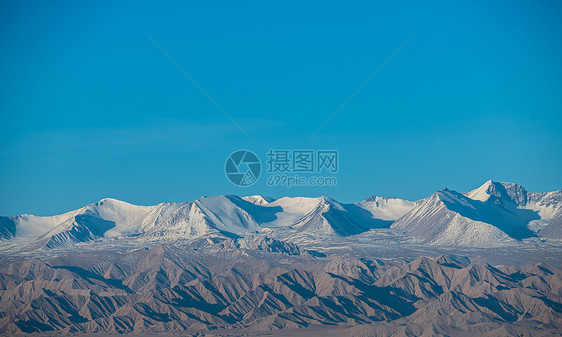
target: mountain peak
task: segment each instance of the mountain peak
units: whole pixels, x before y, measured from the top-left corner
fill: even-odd
[[[100,214],[111,213],[120,213],[124,212],[129,213],[145,212],[151,208],[151,206],[140,206],[136,205],[123,201],[112,198],[104,198],[99,201],[95,203],[88,205],[81,209],[77,210],[79,213],[86,212],[92,212]]]
[[[492,180],[489,180],[478,188],[467,193],[466,196],[474,200],[494,202],[494,203],[501,204],[506,202],[518,205],[525,205],[527,202],[527,192],[521,185],[508,182],[496,182]]]
[[[487,201],[491,195],[490,191],[494,189],[494,184],[496,183],[492,180],[487,180],[484,184],[477,188],[467,193],[467,196],[472,199],[475,200],[483,201]]]
[[[449,189],[447,188],[443,188],[443,189],[436,192],[431,196],[427,199],[433,202],[440,201],[446,203],[451,203],[466,204],[466,197],[462,194],[454,190]]]
[[[241,198],[246,201],[247,201],[256,205],[261,206],[266,205],[276,200],[274,199],[266,196],[258,195],[250,195],[252,196],[246,196]]]
[[[100,200],[95,204],[101,206],[105,204],[113,205],[114,204],[128,204],[127,202],[121,201],[117,199],[111,198],[104,198]]]

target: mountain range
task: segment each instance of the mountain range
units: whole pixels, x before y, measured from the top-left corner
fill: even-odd
[[[194,336],[397,336],[541,335],[558,337],[562,328],[562,190],[545,193],[530,193],[518,184],[489,181],[472,191],[458,192],[444,188],[421,200],[411,201],[396,198],[373,196],[359,202],[346,204],[327,197],[288,197],[277,199],[257,195],[242,197],[230,195],[203,197],[194,201],[163,203],[153,206],[139,206],[108,198],[67,213],[46,217],[27,215],[0,217],[0,335],[29,334],[44,336],[71,334],[83,336],[129,333],[159,336],[186,334]]]
[[[375,229],[387,228],[391,232],[403,232],[413,240],[428,244],[444,246],[485,247],[505,246],[526,240],[539,239],[562,239],[562,190],[546,193],[529,193],[519,184],[488,181],[477,189],[463,193],[447,189],[440,190],[425,199],[415,201],[375,196],[354,204],[344,204],[327,197],[311,198],[298,197],[274,199],[261,196],[240,197],[231,195],[203,197],[194,201],[174,203],[162,203],[155,206],[138,206],[108,198],[64,214],[48,217],[25,215],[9,217],[0,217],[0,237],[4,240],[16,240],[31,249],[67,247],[75,244],[99,240],[136,240],[141,242],[159,240],[195,239],[211,235],[231,237],[253,234],[266,234],[275,238],[284,238],[298,243],[353,236]]]

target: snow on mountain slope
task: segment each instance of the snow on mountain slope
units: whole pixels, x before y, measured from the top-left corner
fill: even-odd
[[[90,241],[102,238],[113,239],[118,239],[122,237],[141,236],[149,240],[161,238],[175,239],[195,237],[213,232],[230,235],[235,234],[256,232],[258,228],[258,222],[249,214],[231,200],[235,199],[243,202],[242,198],[226,196],[200,198],[192,202],[174,203],[164,203],[154,206],[138,206],[117,200],[108,198],[67,213],[51,217],[40,217],[29,215],[0,218],[0,234],[2,239],[22,238],[28,241],[36,239],[39,245],[49,248],[68,246],[76,243]],[[248,205],[254,205],[245,201]]]
[[[76,210],[59,215],[45,217],[30,215],[26,214],[12,217],[5,217],[1,224],[5,224],[6,228],[14,231],[9,235],[4,237],[5,239],[18,238],[35,238],[40,236],[51,230],[60,224],[72,218],[78,214],[80,210]]]
[[[204,212],[193,202],[184,202],[180,203],[162,203],[157,205],[147,213],[142,221],[138,232],[134,234],[140,239],[151,241],[152,240],[175,239],[195,237],[218,231],[213,229],[213,224],[206,216]]]
[[[170,227],[173,225],[169,219],[180,220],[180,216],[177,214],[179,210],[186,207],[191,202],[168,202],[166,203],[161,203],[157,205],[152,207],[146,214],[142,220],[138,229],[137,234],[143,233],[151,230],[155,227],[160,226],[165,226]]]
[[[528,198],[528,193],[521,185],[507,182],[496,182],[489,180],[478,188],[467,193],[462,193],[471,199],[486,202],[491,202],[504,205],[509,204],[514,204],[518,206],[522,206],[526,205]]]
[[[218,234],[222,233],[228,236],[244,233],[252,233],[257,231],[258,223],[250,214],[236,204],[233,200],[241,200],[240,198],[231,196],[215,196],[211,197],[203,197],[191,202],[171,203],[164,203],[146,208],[144,213],[138,217],[126,217],[123,223],[115,219],[116,227],[107,232],[106,237],[122,235],[134,235],[146,240],[167,239],[189,239],[213,233]]]
[[[87,214],[80,214],[57,226],[37,239],[44,247],[49,248],[65,247],[70,246],[76,243],[91,241],[103,237],[105,232],[115,227],[115,222],[106,220]]]
[[[341,204],[334,200],[326,197],[312,198],[297,197],[293,198],[285,197],[270,203],[266,207],[278,207],[281,211],[275,214],[275,219],[269,222],[262,223],[261,227],[266,229],[265,231],[271,235],[289,236],[294,239],[315,239],[331,237],[348,236],[358,234],[374,228],[388,227],[392,221],[377,218],[369,211],[363,208],[358,204]]]
[[[369,229],[364,227],[364,224],[356,222],[352,219],[350,214],[339,203],[327,198],[318,198],[318,202],[313,209],[291,226],[300,234],[305,234],[308,236],[316,237],[339,236],[347,236],[360,233]]]
[[[291,226],[295,224],[307,214],[313,211],[321,202],[321,198],[295,197],[285,197],[276,200],[268,204],[267,207],[278,207],[279,212],[275,213],[275,218],[263,225],[267,227],[280,227]]]
[[[393,221],[398,219],[416,206],[416,202],[406,200],[393,197],[384,197],[372,196],[367,199],[355,204],[369,211],[373,216],[375,218],[383,220],[391,220]]]
[[[373,228],[389,227],[390,223],[411,207],[413,203],[395,198],[380,198],[374,197],[363,202],[354,204],[341,204],[327,197],[312,198],[298,197],[287,197],[276,200],[257,195],[242,198],[235,196],[223,196],[203,197],[191,202],[175,203],[164,203],[154,206],[136,206],[113,199],[104,199],[99,202],[56,217],[44,217],[22,216],[16,224],[16,237],[28,232],[30,237],[40,238],[41,244],[49,247],[60,246],[102,238],[115,239],[134,236],[144,240],[192,238],[213,233],[221,233],[227,236],[255,233],[261,229],[269,229],[274,232],[276,228],[283,228],[276,235],[294,234],[319,238],[335,236],[347,236],[357,234]],[[2,236],[9,239],[11,235],[13,218],[2,218]]]
[[[138,206],[108,198],[73,211],[52,217],[41,217],[30,215],[10,217],[0,217],[0,240],[22,240],[21,243],[34,242],[33,246],[52,248],[101,239],[114,241],[119,240],[144,242],[158,240],[188,240],[215,235],[226,237],[235,237],[260,233],[277,239],[286,238],[299,242],[351,236],[374,229],[392,228],[402,230],[408,235],[430,244],[490,247],[511,244],[523,239],[535,236],[562,240],[562,190],[546,193],[530,193],[517,184],[488,181],[477,189],[464,193],[444,189],[425,199],[413,202],[396,198],[372,197],[353,204],[343,204],[327,197],[310,198],[304,197],[285,197],[277,200],[257,195],[241,197],[231,195],[203,197],[194,201],[175,203],[162,203],[155,206]],[[389,235],[397,232],[390,230]]]
[[[39,242],[44,243],[46,248],[52,248],[71,245],[80,242],[85,242],[94,240],[105,236],[110,237],[133,233],[144,216],[152,207],[134,205],[114,199],[107,198],[101,200],[97,203],[88,205],[75,211],[70,212],[58,217],[51,217],[50,221],[62,221],[42,235],[38,239]]]
[[[0,239],[9,239],[14,237],[16,232],[16,225],[13,219],[9,217],[0,217]]]
[[[134,227],[152,207],[137,206],[113,199],[107,198],[93,204],[59,215],[45,217],[29,215],[23,215],[12,217],[1,217],[0,235],[5,239],[16,238],[28,239],[41,238],[42,242],[58,235],[55,241],[61,240],[61,245],[66,241],[78,242],[83,239],[87,241],[105,235],[112,236],[135,231]],[[119,224],[119,228],[115,228],[108,223]]]
[[[39,237],[38,241],[47,248],[51,248],[71,245],[80,242],[86,242],[101,238],[114,239],[133,236],[146,240],[169,239],[187,239],[213,233],[221,233],[229,236],[244,233],[253,233],[257,231],[259,225],[251,215],[231,200],[236,199],[243,200],[237,197],[225,196],[201,197],[193,202],[175,203],[165,203],[154,206],[137,206],[113,199],[104,199],[96,204],[92,204],[73,212],[68,216],[57,219],[62,221]]]
[[[409,212],[392,224],[391,228],[404,229],[410,235],[419,238],[422,242],[440,245],[451,245],[481,247],[490,247],[513,243],[513,239],[497,227],[485,222],[471,219],[460,214],[458,210],[463,210],[465,214],[472,211],[476,211],[476,207],[471,202],[472,200],[456,192],[445,189],[435,193]]]
[[[134,205],[114,199],[106,198],[99,201],[98,203],[86,206],[84,213],[118,224],[115,228],[108,230],[105,236],[108,237],[112,237],[122,235],[129,235],[138,232],[139,224],[142,220],[155,206],[142,206]]]
[[[489,181],[476,189],[463,194],[446,189],[439,191],[423,202],[394,223],[391,227],[405,230],[409,234],[419,238],[424,242],[443,245],[457,245],[483,247],[500,246],[514,241],[536,236],[537,230],[533,231],[533,226],[542,225],[547,234],[550,223],[555,225],[549,228],[556,228],[557,215],[559,215],[560,205],[558,194],[529,193],[522,186],[517,184]],[[552,230],[553,236],[557,236],[558,231]]]
[[[250,214],[233,202],[232,198],[240,199],[239,197],[229,196],[215,196],[211,197],[206,197],[198,199],[194,202],[211,221],[214,225],[214,227],[221,231],[238,234],[246,232],[254,232],[258,230],[259,225],[255,219]]]
[[[258,195],[253,195],[251,196],[246,196],[241,198],[244,200],[253,203],[253,204],[261,206],[266,205],[276,200],[274,199],[269,197]]]
[[[528,200],[524,208],[538,212],[541,220],[531,221],[529,227],[538,232],[540,236],[555,239],[562,239],[562,190],[558,190],[553,192],[543,193],[529,193]]]
[[[544,237],[562,239],[562,190],[545,193],[532,193],[528,192],[519,184],[500,182],[494,182],[490,180],[479,188],[465,194],[470,198],[476,200],[491,202],[509,209],[517,208],[532,211],[537,214],[533,217],[528,224],[529,228]]]

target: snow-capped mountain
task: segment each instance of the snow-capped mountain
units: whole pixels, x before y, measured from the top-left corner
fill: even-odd
[[[387,229],[388,233],[402,233],[423,243],[448,246],[490,247],[514,244],[518,241],[536,237],[552,239],[562,239],[562,190],[546,193],[529,193],[519,184],[488,181],[477,189],[463,193],[445,189],[436,192],[428,198],[416,201],[374,196],[354,204],[344,204],[330,198],[285,197],[277,200],[259,195],[241,197],[230,195],[203,197],[193,201],[173,203],[163,203],[153,206],[138,206],[108,198],[64,214],[48,217],[25,215],[10,217],[0,217],[0,240],[19,240],[36,248],[53,248],[70,246],[80,243],[103,240],[120,241],[191,240],[207,236],[236,237],[258,234],[280,239],[288,239],[297,243],[318,242],[322,240],[349,237],[376,229]]]
[[[500,243],[509,243],[512,239],[501,229],[479,218],[480,212],[486,209],[485,204],[477,204],[471,199],[455,191],[445,189],[435,193],[425,200],[421,204],[393,223],[392,227],[405,230],[408,235],[418,238],[423,242],[441,245],[452,245],[486,247],[498,245]]]
[[[540,236],[547,238],[558,239],[562,239],[562,190],[552,191],[554,192],[542,193],[529,193],[527,201],[523,208],[536,211],[540,217],[540,220],[535,220],[530,222],[529,227],[533,230],[539,233]]]
[[[260,206],[266,205],[276,200],[274,199],[269,197],[258,195],[254,195],[250,196],[242,197],[244,200]]]
[[[521,185],[510,183],[498,183],[490,180],[478,188],[466,193],[460,193],[448,189],[444,189],[435,193],[428,198],[420,202],[418,206],[393,223],[392,228],[403,229],[408,234],[418,238],[423,242],[439,245],[451,245],[481,247],[492,247],[510,244],[517,240],[533,237],[547,233],[553,233],[552,238],[559,232],[562,200],[559,191],[548,193],[529,193]]]
[[[401,217],[416,206],[420,202],[414,202],[394,197],[387,197],[371,196],[363,201],[356,203],[356,205],[369,211],[373,216],[375,218],[388,221],[394,221]]]
[[[162,203],[155,206],[137,206],[113,199],[107,198],[74,211],[51,217],[40,217],[29,215],[0,218],[0,233],[3,239],[22,238],[28,240],[35,240],[36,246],[50,248],[69,246],[77,243],[109,238],[113,240],[135,238],[139,240],[178,239],[190,239],[208,235],[232,236],[254,234],[261,231],[275,237],[313,238],[317,239],[355,235],[373,228],[389,227],[391,223],[413,206],[412,202],[394,198],[372,198],[356,204],[342,204],[328,197],[310,198],[300,197],[275,199],[259,196],[237,197],[239,196],[223,196],[203,197],[194,201],[175,203]]]
[[[268,234],[275,235],[276,230],[280,230],[286,235],[296,238],[309,238],[314,239],[330,237],[343,237],[361,233],[373,228],[388,227],[392,221],[388,221],[385,219],[378,218],[372,213],[356,204],[342,204],[330,198],[325,197],[313,198],[306,198],[299,197],[295,198],[282,198],[268,204],[265,208],[278,208],[282,211],[278,213],[273,221],[262,223],[262,226]]]

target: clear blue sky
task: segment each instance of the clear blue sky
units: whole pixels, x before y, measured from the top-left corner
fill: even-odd
[[[397,2],[263,1],[247,2],[162,2],[158,5],[140,1],[4,1],[0,2],[0,215],[30,214],[49,215],[71,210],[108,196],[138,204],[191,200],[204,195],[231,194],[262,194],[274,197],[327,195],[343,202],[359,201],[373,194],[419,200],[444,187],[463,191],[474,188],[489,179],[522,183],[529,191],[548,191],[562,188],[562,19],[561,1]],[[341,153],[337,187],[311,188],[268,188],[264,178],[249,188],[234,187],[225,177],[222,169],[227,155],[238,148],[249,148],[264,158],[268,148],[338,149]],[[147,38],[149,34],[221,104],[254,139],[250,140]],[[412,35],[411,42],[313,139],[308,138],[346,99]]]

